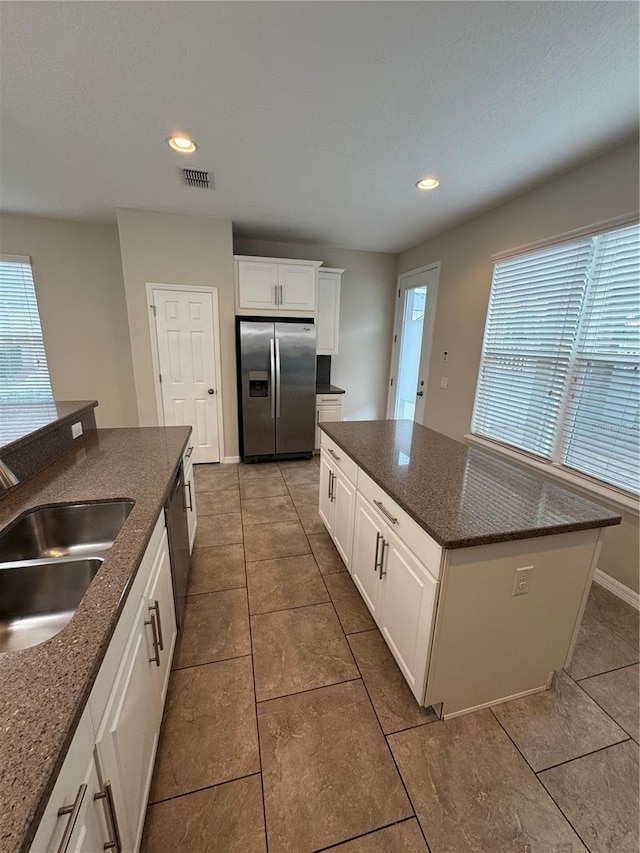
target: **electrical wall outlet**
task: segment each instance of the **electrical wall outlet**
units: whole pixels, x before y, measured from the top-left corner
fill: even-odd
[[[533,570],[533,566],[529,566],[516,569],[512,593],[512,596],[527,594],[530,590],[531,578]]]
[[[443,376],[440,380],[440,388],[445,389],[447,389],[448,385],[448,378]]]
[[[83,431],[82,422],[78,422],[73,424],[71,428],[72,434],[72,438],[75,439],[83,435]]]

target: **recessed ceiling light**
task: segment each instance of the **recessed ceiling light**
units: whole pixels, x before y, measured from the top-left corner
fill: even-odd
[[[188,137],[181,135],[178,135],[167,138],[167,142],[171,148],[182,153],[191,153],[196,151],[197,147],[196,143]]]
[[[440,182],[435,178],[430,177],[426,177],[417,182],[416,185],[417,188],[423,190],[430,190],[438,187]]]

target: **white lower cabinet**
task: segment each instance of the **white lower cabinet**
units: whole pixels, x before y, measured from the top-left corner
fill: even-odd
[[[379,623],[380,601],[382,587],[379,571],[380,552],[383,539],[383,532],[386,527],[379,519],[377,515],[368,505],[365,499],[358,492],[355,502],[355,518],[351,573],[353,580],[374,618]]]
[[[327,452],[323,448],[320,458],[320,478],[319,513],[328,531],[332,537],[338,551],[347,568],[351,568],[351,561],[356,488],[337,463],[330,458]]]
[[[148,796],[176,636],[176,625],[167,535],[161,513],[142,561],[88,701],[30,849],[31,853],[96,853],[105,849],[134,853],[140,845]]]

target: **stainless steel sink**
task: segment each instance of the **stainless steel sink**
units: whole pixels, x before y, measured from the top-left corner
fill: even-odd
[[[41,643],[55,635],[69,622],[103,561],[102,557],[61,557],[0,563],[0,653],[18,650]]]
[[[21,560],[31,560],[46,557],[81,556],[92,554],[102,554],[110,548],[133,507],[133,501],[124,500],[111,502],[54,506],[31,510],[0,535],[0,563]]]
[[[133,507],[133,500],[100,503],[64,505],[33,509],[0,534],[0,653],[29,647],[43,642],[58,633],[71,619]]]

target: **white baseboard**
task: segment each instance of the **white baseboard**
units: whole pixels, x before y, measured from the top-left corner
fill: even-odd
[[[227,456],[229,457],[224,457],[223,462],[223,464],[233,464],[238,463],[242,460],[240,456]]]
[[[594,575],[594,581],[605,588],[624,601],[629,604],[637,610],[640,610],[640,595],[632,590],[628,587],[607,574],[596,568]]]
[[[536,693],[543,692],[548,689],[548,685],[537,687],[515,694],[480,704],[466,709],[460,710],[443,715],[441,719],[448,720],[463,715],[504,703],[528,696]],[[552,671],[549,681],[554,674]]]

